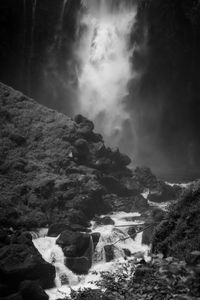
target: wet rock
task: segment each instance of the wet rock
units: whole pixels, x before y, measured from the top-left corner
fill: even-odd
[[[20,285],[20,291],[22,295],[23,299],[24,300],[48,300],[49,298],[48,296],[38,283],[39,282],[33,281],[32,281],[26,280],[28,281],[23,281]]]
[[[67,257],[75,257],[79,256],[78,254],[78,250],[76,245],[73,244],[73,245],[68,246],[63,248],[63,252],[66,258]]]
[[[68,229],[69,229],[69,225],[62,223],[56,223],[54,224],[53,224],[49,227],[47,235],[51,237],[56,237],[62,232]]]
[[[114,251],[114,246],[112,245],[105,245],[104,247],[106,262],[110,262],[111,261],[115,258]]]
[[[130,250],[128,249],[123,249],[125,256],[130,257],[132,255]]]
[[[91,238],[92,236],[94,251],[99,241],[101,234],[98,232],[95,232],[91,233]]]
[[[76,274],[81,275],[83,274],[87,274],[89,270],[90,269],[92,264],[90,260],[86,257],[75,257],[71,258],[67,257],[66,260],[66,266]]]
[[[96,224],[99,225],[114,225],[115,223],[110,216],[107,216],[103,217],[96,217],[95,220]]]
[[[53,286],[55,275],[55,268],[51,265],[43,260],[43,259],[37,250],[32,246],[25,244],[10,244],[0,249],[0,270],[1,278],[2,282],[8,283],[10,287],[17,287],[22,281],[27,280],[38,280],[43,288],[49,288]]]
[[[67,267],[77,274],[87,274],[92,265],[93,250],[94,250],[92,237],[90,235],[89,238],[89,242],[87,246],[87,249],[86,247],[80,256],[80,252],[78,253],[79,255],[73,255],[76,253],[73,251],[77,251],[77,246],[76,244],[73,250],[72,244],[68,249],[68,250],[72,250],[70,254],[72,254],[71,257],[66,257],[65,263]]]
[[[177,189],[172,186],[169,185],[163,182],[159,182],[156,188],[152,189],[149,194],[147,199],[153,202],[162,202],[171,201],[177,199],[178,195],[177,194]]]
[[[152,243],[153,235],[155,227],[156,226],[152,226],[148,228],[143,231],[142,236],[142,244],[149,245]],[[146,226],[150,225],[151,224],[147,224],[146,222]]]
[[[89,246],[90,242],[90,236],[91,235],[78,232],[74,232],[69,230],[65,230],[67,231],[62,232],[59,237],[56,241],[56,243],[64,249],[66,253],[70,251],[71,253],[72,251],[72,255],[75,256],[79,257],[83,255],[86,250]],[[71,248],[67,248],[70,246]],[[72,247],[72,245],[73,246],[73,250]]]
[[[135,227],[131,226],[133,227],[129,227],[128,230],[128,235],[134,240],[136,236],[137,232]]]
[[[125,196],[130,195],[130,191],[115,178],[116,177],[110,176],[103,176],[101,179],[101,181],[102,185],[106,188],[108,193],[120,195],[118,196]]]

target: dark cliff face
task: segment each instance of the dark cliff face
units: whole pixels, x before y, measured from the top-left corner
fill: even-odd
[[[0,49],[0,61],[1,67],[0,76],[0,80],[20,90],[30,96],[38,99],[38,101],[58,110],[68,112],[72,110],[70,107],[70,101],[63,101],[67,98],[73,97],[73,101],[75,101],[75,95],[73,91],[76,84],[73,62],[71,59],[76,31],[76,24],[78,13],[80,6],[80,0],[67,1],[63,10],[63,0],[53,1],[55,0],[33,0],[29,1],[23,0],[2,0],[0,4],[0,24],[1,28],[0,33],[1,44]]]
[[[200,86],[199,82],[200,74],[200,5],[198,1],[192,1],[182,0],[174,1],[168,0],[164,2],[160,0],[148,1],[140,1],[137,24],[136,25],[136,38],[141,46],[145,43],[146,51],[140,52],[136,58],[136,62],[139,68],[142,72],[142,77],[139,84],[139,94],[137,103],[135,103],[136,115],[139,125],[140,144],[139,157],[139,161],[145,161],[161,174],[170,173],[174,172],[177,177],[188,174],[188,178],[199,169],[200,163],[199,157],[200,143],[199,133],[200,123],[199,115],[200,103]],[[146,35],[146,41],[144,38],[144,32]]]

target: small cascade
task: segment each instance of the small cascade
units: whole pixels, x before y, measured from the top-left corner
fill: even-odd
[[[97,225],[94,221],[92,227],[92,232],[96,232],[100,233],[100,239],[94,251],[93,240],[91,236],[89,247],[87,251],[87,256],[91,258],[92,266],[88,275],[83,275],[79,276],[73,273],[70,269],[65,266],[65,257],[61,248],[56,243],[56,238],[42,236],[45,232],[40,230],[38,234],[39,238],[33,239],[34,244],[45,260],[55,266],[56,270],[56,275],[55,284],[56,288],[46,291],[50,298],[52,300],[60,298],[64,298],[70,294],[70,288],[77,290],[80,288],[96,288],[96,284],[92,283],[101,280],[101,272],[110,271],[110,272],[115,271],[119,268],[119,263],[122,263],[126,257],[124,250],[128,250],[131,256],[138,252],[147,253],[149,249],[147,245],[142,245],[142,233],[137,234],[136,238],[131,238],[128,234],[129,225],[138,225],[144,223],[138,219],[140,215],[139,213],[127,213],[121,212],[119,213],[115,213],[110,216],[115,223],[115,225]],[[108,260],[108,256],[113,258]],[[108,250],[111,253],[107,253]],[[121,226],[123,227],[116,227]]]
[[[56,244],[56,240],[57,238],[46,237],[44,238],[40,238],[33,240],[33,242],[35,246],[41,254],[45,261],[49,262],[50,263],[55,266],[56,270],[56,275],[55,284],[57,288],[59,288],[64,284],[71,286],[77,285],[79,281],[78,276],[77,276],[70,270],[65,266],[65,257],[61,248],[57,245]]]

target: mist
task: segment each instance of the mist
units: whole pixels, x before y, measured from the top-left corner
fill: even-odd
[[[128,111],[127,104],[129,95],[128,84],[136,75],[132,69],[131,60],[134,50],[133,45],[130,45],[130,37],[134,24],[137,11],[135,5],[126,5],[126,3],[121,3],[120,7],[116,10],[109,6],[109,2],[101,1],[99,6],[95,5],[96,1],[90,2],[85,0],[85,8],[80,17],[79,33],[77,42],[78,48],[76,53],[78,60],[78,106],[76,110],[81,112],[95,123],[96,130],[102,134],[107,144],[113,147],[119,147],[130,154],[136,150],[136,134],[132,117],[130,111]],[[129,138],[131,141],[131,145],[123,145],[122,140],[129,125]]]

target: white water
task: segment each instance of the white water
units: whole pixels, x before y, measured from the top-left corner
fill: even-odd
[[[128,82],[138,75],[132,70],[131,59],[135,48],[130,48],[130,37],[136,16],[136,7],[125,1],[117,1],[117,2],[101,0],[85,0],[81,2],[85,8],[80,19],[80,33],[77,52],[77,55],[80,65],[78,72],[79,92],[79,107],[77,110],[95,122],[95,126],[97,131],[102,133],[107,143],[112,146],[119,146],[123,139],[123,135],[125,131],[124,125],[129,134],[129,140],[133,140],[133,148],[136,141],[136,136],[134,127],[130,112],[126,106],[126,100],[128,96]]]
[[[34,244],[45,260],[54,265],[56,269],[56,273],[55,288],[46,291],[51,300],[62,298],[70,294],[70,288],[77,290],[80,288],[97,288],[93,281],[99,281],[101,277],[101,271],[107,271],[114,272],[120,267],[120,263],[124,263],[125,255],[123,249],[128,249],[134,256],[134,253],[143,252],[146,258],[149,248],[141,243],[142,237],[142,233],[139,233],[134,240],[127,235],[128,227],[115,228],[115,226],[135,224],[137,225],[143,223],[133,218],[141,216],[137,213],[126,213],[123,212],[119,213],[111,214],[111,218],[115,221],[115,225],[110,225],[96,226],[95,222],[92,223],[92,232],[99,232],[101,235],[99,242],[93,254],[93,264],[87,276],[82,275],[80,276],[76,275],[65,266],[65,257],[60,247],[56,243],[57,238],[45,237],[41,237],[33,240]],[[104,246],[114,244],[114,260],[106,263]],[[121,239],[125,238],[128,237],[128,239],[119,241]]]

